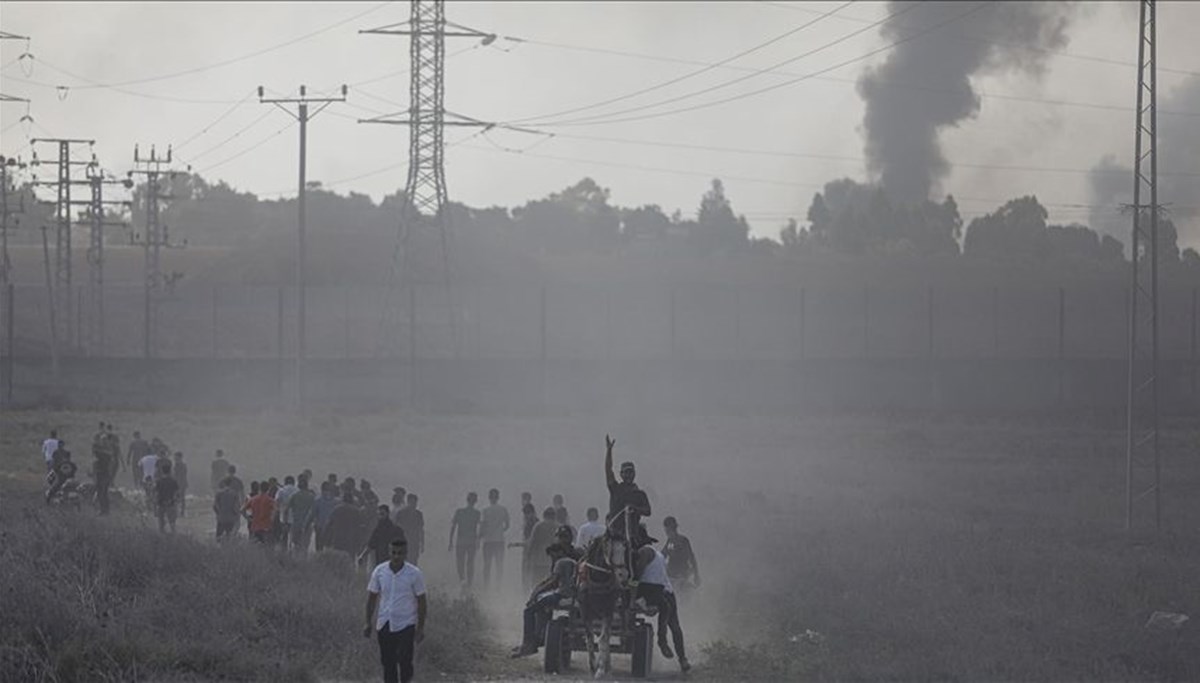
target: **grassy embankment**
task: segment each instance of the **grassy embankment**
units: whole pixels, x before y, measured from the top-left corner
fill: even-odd
[[[240,544],[224,548],[184,535],[160,535],[130,515],[105,519],[38,508],[9,504],[0,509],[0,593],[4,617],[0,622],[0,681],[267,680],[370,679],[378,674],[376,644],[360,635],[365,580],[344,557],[323,553],[310,559],[298,559]],[[476,603],[432,592],[428,642],[419,649],[418,666],[430,678],[432,672],[454,674],[472,670],[497,649],[485,639],[484,618]]]
[[[1124,514],[1124,434],[1122,426],[1098,422],[972,421],[870,418],[680,418],[519,420],[464,417],[364,416],[309,422],[276,417],[165,415],[112,416],[120,424],[169,435],[193,453],[236,443],[239,463],[259,472],[286,472],[308,464],[345,471],[347,455],[375,480],[419,486],[433,533],[444,544],[446,524],[463,491],[495,484],[509,497],[528,485],[538,502],[561,490],[572,507],[596,504],[599,470],[597,436],[611,428],[652,494],[655,526],[664,514],[677,515],[699,554],[705,581],[699,594],[681,602],[681,615],[698,668],[692,677],[722,680],[1200,680],[1200,644],[1192,622],[1176,632],[1144,628],[1153,611],[1181,612],[1200,619],[1200,545],[1194,535],[1200,524],[1200,462],[1189,456],[1200,434],[1195,423],[1167,423],[1162,436],[1166,533],[1158,544],[1131,544],[1121,531]],[[108,567],[156,567],[161,581],[129,592],[146,596],[103,619],[83,597],[104,552],[87,539],[92,521],[46,544],[43,521],[4,518],[29,569],[16,588],[29,594],[21,605],[64,604],[65,612],[39,608],[31,618],[67,613],[88,628],[86,639],[115,643],[114,652],[154,639],[156,631],[121,631],[114,620],[129,617],[132,624],[190,624],[196,617],[170,608],[169,594],[221,596],[228,620],[205,616],[202,624],[231,624],[224,633],[177,639],[197,653],[229,651],[221,666],[274,678],[290,652],[322,676],[373,672],[374,654],[357,633],[362,586],[321,561],[300,566],[258,553],[229,553],[190,541],[143,534]],[[35,441],[51,425],[94,425],[95,414],[0,415],[0,470],[36,475],[36,467],[6,457],[36,458]],[[424,666],[476,676],[539,669],[534,661],[465,660],[429,646]],[[456,647],[480,621],[469,604],[435,603],[437,642]],[[319,607],[312,637],[286,631],[284,615]],[[200,553],[214,553],[212,582],[189,573]],[[444,551],[429,554],[429,574],[451,576]],[[294,577],[300,589],[281,594],[279,574]],[[106,585],[131,574],[104,571]],[[39,653],[35,630],[24,652]],[[658,659],[655,670],[669,673],[675,666]],[[156,550],[179,547],[179,559]]]

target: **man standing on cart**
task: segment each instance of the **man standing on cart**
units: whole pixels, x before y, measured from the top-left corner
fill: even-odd
[[[610,529],[623,537],[627,522],[634,535],[634,546],[640,545],[637,538],[642,516],[651,516],[651,508],[647,495],[635,484],[636,470],[632,461],[623,462],[620,467],[620,481],[615,477],[613,471],[613,448],[616,441],[606,434],[605,472],[609,496],[609,510],[606,521]],[[628,510],[628,520],[621,518]]]

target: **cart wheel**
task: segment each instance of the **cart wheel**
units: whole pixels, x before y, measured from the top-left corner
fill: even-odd
[[[549,673],[559,673],[569,666],[571,651],[567,636],[567,628],[569,619],[565,616],[551,620],[547,626],[546,637],[544,645],[544,672]]]
[[[652,670],[652,661],[654,650],[654,638],[652,625],[646,623],[641,623],[635,626],[632,646],[632,675],[636,678],[646,678]]]

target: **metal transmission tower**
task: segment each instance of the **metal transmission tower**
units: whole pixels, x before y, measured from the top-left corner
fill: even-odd
[[[86,180],[72,180],[71,166],[88,166],[92,161],[76,161],[71,159],[71,144],[81,144],[94,145],[94,140],[51,138],[33,138],[30,143],[54,143],[57,147],[57,179],[53,181],[34,181],[34,185],[52,185],[56,186],[55,213],[55,243],[51,298],[56,330],[62,332],[57,336],[69,346],[75,344],[76,338],[73,292],[72,254],[72,198],[71,187],[75,184],[87,184]],[[36,166],[41,164],[35,154],[32,164]]]
[[[384,308],[380,341],[384,344],[398,336],[394,299],[397,272],[401,273],[410,292],[408,314],[411,340],[415,326],[412,238],[423,231],[436,231],[440,240],[442,268],[445,284],[451,336],[456,354],[458,350],[456,315],[451,298],[450,282],[451,278],[447,239],[450,228],[449,202],[444,169],[444,126],[456,126],[490,128],[493,124],[447,112],[444,106],[445,40],[448,36],[482,39],[485,45],[495,40],[496,36],[446,21],[443,0],[411,0],[411,12],[409,21],[361,31],[368,34],[406,35],[410,37],[410,72],[409,107],[407,111],[363,120],[359,123],[380,123],[410,126],[408,168],[402,212]]]
[[[15,204],[11,201],[11,195],[16,186],[12,176],[26,165],[13,158],[0,156],[0,288],[6,288],[11,279],[11,263],[8,246],[9,230],[17,225],[16,221],[10,222],[10,216],[24,213],[24,192],[19,195],[19,203]]]
[[[139,147],[135,145],[134,163],[136,168],[127,173],[130,179],[136,174],[145,176],[145,201],[146,219],[145,232],[140,240],[144,250],[144,268],[143,355],[145,359],[153,358],[157,348],[158,326],[158,308],[165,284],[160,265],[161,248],[170,247],[167,227],[162,224],[160,218],[160,201],[172,198],[162,192],[158,182],[161,175],[175,176],[173,171],[163,170],[163,166],[171,164],[172,154],[170,146],[166,156],[160,158],[152,145],[149,157],[141,157]]]
[[[132,179],[118,181],[105,175],[95,159],[86,170],[91,193],[85,216],[89,221],[89,244],[86,256],[89,275],[85,324],[82,334],[82,347],[86,353],[103,353],[105,334],[105,316],[103,291],[104,281],[104,227],[109,226],[121,226],[123,222],[105,220],[105,205],[129,206],[131,202],[123,200],[104,200],[103,191],[105,185],[119,184],[130,190],[133,185]]]
[[[306,348],[306,307],[305,284],[306,256],[306,172],[307,122],[332,103],[346,101],[347,86],[343,85],[339,97],[308,97],[304,86],[300,86],[300,96],[296,98],[264,98],[264,89],[259,85],[258,92],[260,102],[274,104],[296,119],[300,123],[299,146],[298,225],[295,280],[297,303],[297,339],[294,369],[295,377],[295,400],[297,409],[303,409],[304,385],[304,363]],[[298,104],[298,111],[294,114],[284,104]],[[320,104],[315,111],[309,113],[309,104]]]
[[[1128,366],[1126,528],[1128,532],[1145,531],[1151,521],[1155,535],[1161,530],[1161,466],[1159,450],[1159,349],[1158,228],[1160,208],[1157,193],[1156,92],[1156,21],[1154,0],[1141,0],[1135,134],[1134,180],[1132,211],[1131,272]]]

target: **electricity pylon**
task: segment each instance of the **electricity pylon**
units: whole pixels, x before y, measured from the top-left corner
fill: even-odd
[[[1131,268],[1128,363],[1126,529],[1130,534],[1147,531],[1150,524],[1155,535],[1162,529],[1161,494],[1161,465],[1159,449],[1159,345],[1158,231],[1160,208],[1157,195],[1156,92],[1156,21],[1154,0],[1141,0],[1135,132],[1134,181],[1132,211]]]
[[[452,297],[448,241],[451,225],[444,167],[444,127],[449,126],[490,128],[492,124],[445,111],[444,103],[445,77],[445,38],[450,37],[476,38],[489,45],[497,36],[446,21],[443,0],[411,0],[411,13],[408,21],[367,30],[360,33],[410,36],[410,63],[409,110],[359,121],[362,123],[379,123],[409,126],[408,170],[398,231],[384,304],[380,335],[381,349],[398,334],[395,299],[398,272],[402,275],[409,294],[410,359],[414,358],[415,332],[415,305],[412,248],[412,236],[420,231],[435,231],[440,239],[442,270],[446,292],[450,331],[454,353],[458,353],[457,322]]]

